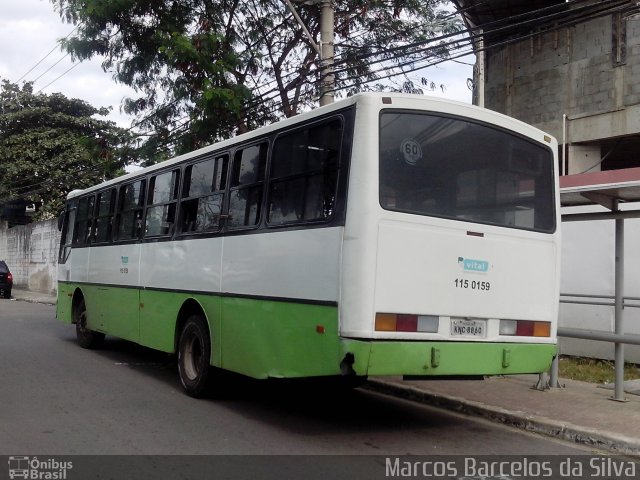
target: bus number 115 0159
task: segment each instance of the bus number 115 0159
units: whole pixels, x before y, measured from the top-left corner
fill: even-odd
[[[477,281],[473,280],[471,281],[467,279],[460,279],[456,278],[454,282],[457,288],[477,290],[484,291],[489,291],[491,287],[490,282],[484,281]]]

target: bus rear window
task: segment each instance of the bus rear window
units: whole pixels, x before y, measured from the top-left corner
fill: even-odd
[[[387,210],[552,233],[555,229],[554,203],[553,158],[550,149],[512,133],[467,120],[430,114],[399,112],[382,112],[380,122],[380,205]]]

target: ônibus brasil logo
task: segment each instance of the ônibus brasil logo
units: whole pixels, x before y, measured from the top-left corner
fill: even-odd
[[[21,456],[9,456],[8,462],[9,476],[10,480],[17,479],[52,480],[67,480],[67,471],[73,468],[72,462],[68,461],[60,461],[55,459],[49,458],[42,460],[37,457]]]
[[[489,268],[489,263],[483,260],[473,259],[458,257],[458,264],[462,266],[463,270],[469,272],[473,272],[486,273]]]

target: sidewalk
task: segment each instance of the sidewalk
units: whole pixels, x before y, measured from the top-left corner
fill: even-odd
[[[33,303],[40,303],[54,305],[56,304],[57,297],[55,295],[38,292],[31,291],[24,289],[20,289],[13,286],[11,298],[13,300],[25,301]]]
[[[614,392],[591,383],[560,379],[562,387],[541,391],[532,388],[538,381],[538,375],[519,375],[506,377],[491,377],[484,380],[450,380],[404,381],[398,377],[374,378],[369,380],[365,388],[483,418],[522,429],[610,451],[618,454],[640,456],[640,396],[626,393],[627,403],[610,400]],[[55,304],[56,296],[13,288],[12,299],[38,303]]]
[[[595,384],[570,380],[560,379],[561,388],[540,391],[532,388],[538,382],[538,375],[517,375],[506,377],[490,377],[484,380],[452,380],[404,381],[400,378],[369,379],[368,386],[377,391],[487,419],[526,430],[609,451],[616,454],[640,456],[640,396],[626,393],[627,403],[610,400],[614,393]]]

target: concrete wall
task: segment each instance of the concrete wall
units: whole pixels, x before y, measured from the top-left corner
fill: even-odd
[[[601,221],[567,222],[562,224],[561,299],[559,315],[559,326],[564,327],[589,330],[614,332],[615,328],[614,306],[563,302],[562,300],[574,302],[612,303],[615,291],[614,220]],[[631,334],[640,335],[640,248],[640,219],[626,219],[625,223],[624,274],[624,287],[625,307],[623,311],[624,332]],[[614,345],[610,343],[564,338],[559,338],[560,350],[563,354],[609,359],[614,359]],[[640,346],[625,345],[625,357],[627,361],[640,364]],[[581,213],[591,211],[606,211],[600,207],[576,207],[565,209],[565,213]],[[639,209],[640,205],[635,204],[633,209]]]
[[[38,292],[55,294],[57,289],[56,284],[57,256],[60,237],[60,233],[57,228],[57,219],[48,221],[38,222],[18,227],[8,228],[5,222],[0,223],[0,260],[5,260],[14,276],[14,285],[19,288],[24,288]]]
[[[611,14],[568,27],[535,35],[508,45],[489,49],[486,56],[485,99],[486,107],[514,117],[549,132],[563,144],[563,115],[566,115],[566,144],[592,142],[596,146],[604,139],[637,135],[640,131],[640,15],[624,16]],[[638,162],[637,158],[629,158],[629,163]],[[569,173],[579,173],[577,167]]]

